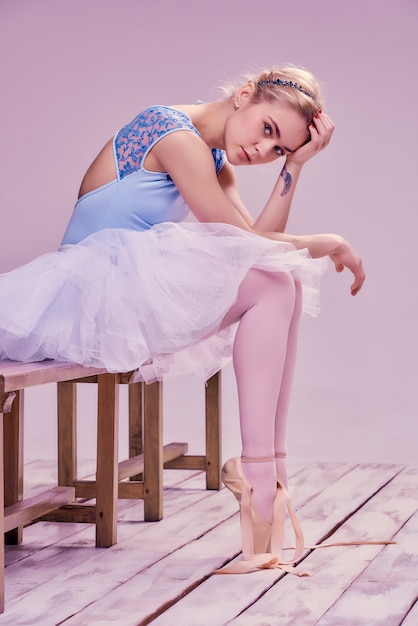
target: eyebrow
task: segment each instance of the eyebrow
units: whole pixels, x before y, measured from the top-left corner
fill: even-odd
[[[280,134],[280,130],[277,123],[276,122],[271,116],[268,116],[268,118],[273,126],[275,130],[277,138],[280,139],[281,135]],[[283,149],[290,153],[293,153],[297,150],[293,150],[285,146],[283,146]]]

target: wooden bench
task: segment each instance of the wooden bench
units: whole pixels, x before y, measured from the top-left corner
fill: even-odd
[[[0,361],[0,435],[0,449],[3,456],[0,467],[0,495],[0,532],[5,533],[5,543],[14,544],[22,542],[23,526],[36,520],[96,523],[96,547],[109,547],[117,542],[117,498],[144,499],[144,516],[147,521],[157,521],[163,517],[163,468],[190,469],[206,471],[206,485],[208,489],[219,489],[221,485],[220,476],[221,451],[220,440],[220,373],[213,376],[206,385],[206,455],[187,455],[188,443],[162,444],[163,413],[162,408],[162,383],[158,382],[148,385],[141,382],[130,384],[131,373],[111,374],[101,369],[54,361],[46,361],[28,364],[9,361]],[[58,485],[34,497],[23,500],[23,461],[24,389],[47,383],[57,383],[58,451]],[[98,391],[96,476],[93,480],[79,479],[77,471],[77,385],[81,383],[96,383]],[[129,384],[129,459],[118,462],[118,433],[119,415],[118,396],[120,384]],[[4,612],[4,542],[0,544],[0,611]],[[94,500],[94,504],[86,504],[85,500]]]

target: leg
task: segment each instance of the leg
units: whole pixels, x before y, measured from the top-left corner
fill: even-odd
[[[283,374],[285,367],[289,331],[295,310],[295,284],[291,275],[286,273],[272,273],[255,270],[250,270],[240,287],[237,301],[224,318],[223,327],[239,321],[234,347],[234,366],[237,380],[243,453],[243,457],[274,457],[275,420]],[[243,463],[243,472],[247,480],[253,487],[253,500],[256,507],[266,521],[271,522],[273,513],[273,503],[276,492],[276,472],[274,462],[269,461],[262,463]]]
[[[144,517],[145,521],[158,521],[162,519],[163,515],[163,421],[162,417],[163,391],[163,382],[157,381],[144,387],[144,471],[143,475],[144,489]]]
[[[285,363],[282,377],[275,419],[275,425],[274,444],[275,450],[277,475],[286,487],[287,486],[286,445],[287,420],[294,374],[296,362],[298,333],[302,307],[302,299],[301,284],[296,281],[296,298],[294,315],[291,321],[289,329]]]
[[[205,393],[206,451],[206,483],[207,489],[221,489],[220,469],[221,459],[221,371],[211,377],[207,382]]]
[[[0,478],[0,613],[4,613],[4,604],[5,596],[4,581],[5,559],[4,532],[4,463],[3,424],[3,406],[0,402]],[[0,399],[1,401],[1,394]]]
[[[117,516],[118,494],[118,426],[119,408],[118,404],[119,384],[118,375],[107,373],[98,376],[98,412],[97,445],[96,497],[96,547],[109,547],[115,544],[117,540]]]
[[[77,478],[77,383],[70,381],[66,381],[57,383],[57,394],[58,448],[58,486],[73,486]]]
[[[4,506],[15,504],[23,499],[23,443],[24,439],[23,435],[24,421],[24,391],[23,389],[16,392],[16,396],[12,404],[10,413],[6,414],[3,422],[4,452],[4,474],[6,479],[4,486]],[[5,535],[5,540],[7,544],[18,544],[22,542],[23,534],[23,525],[8,531]]]

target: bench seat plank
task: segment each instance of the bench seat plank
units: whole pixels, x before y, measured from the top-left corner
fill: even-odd
[[[2,360],[0,363],[0,392],[6,393],[29,387],[50,383],[58,382],[95,375],[106,373],[104,368],[87,367],[73,363],[57,361],[53,360],[28,363],[15,362],[15,361]]]

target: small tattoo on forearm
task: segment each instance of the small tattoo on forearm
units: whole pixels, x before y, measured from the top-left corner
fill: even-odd
[[[285,164],[280,174],[284,181],[284,186],[282,191],[280,195],[282,196],[286,195],[289,191],[292,184],[292,177],[288,171],[287,170]]]

